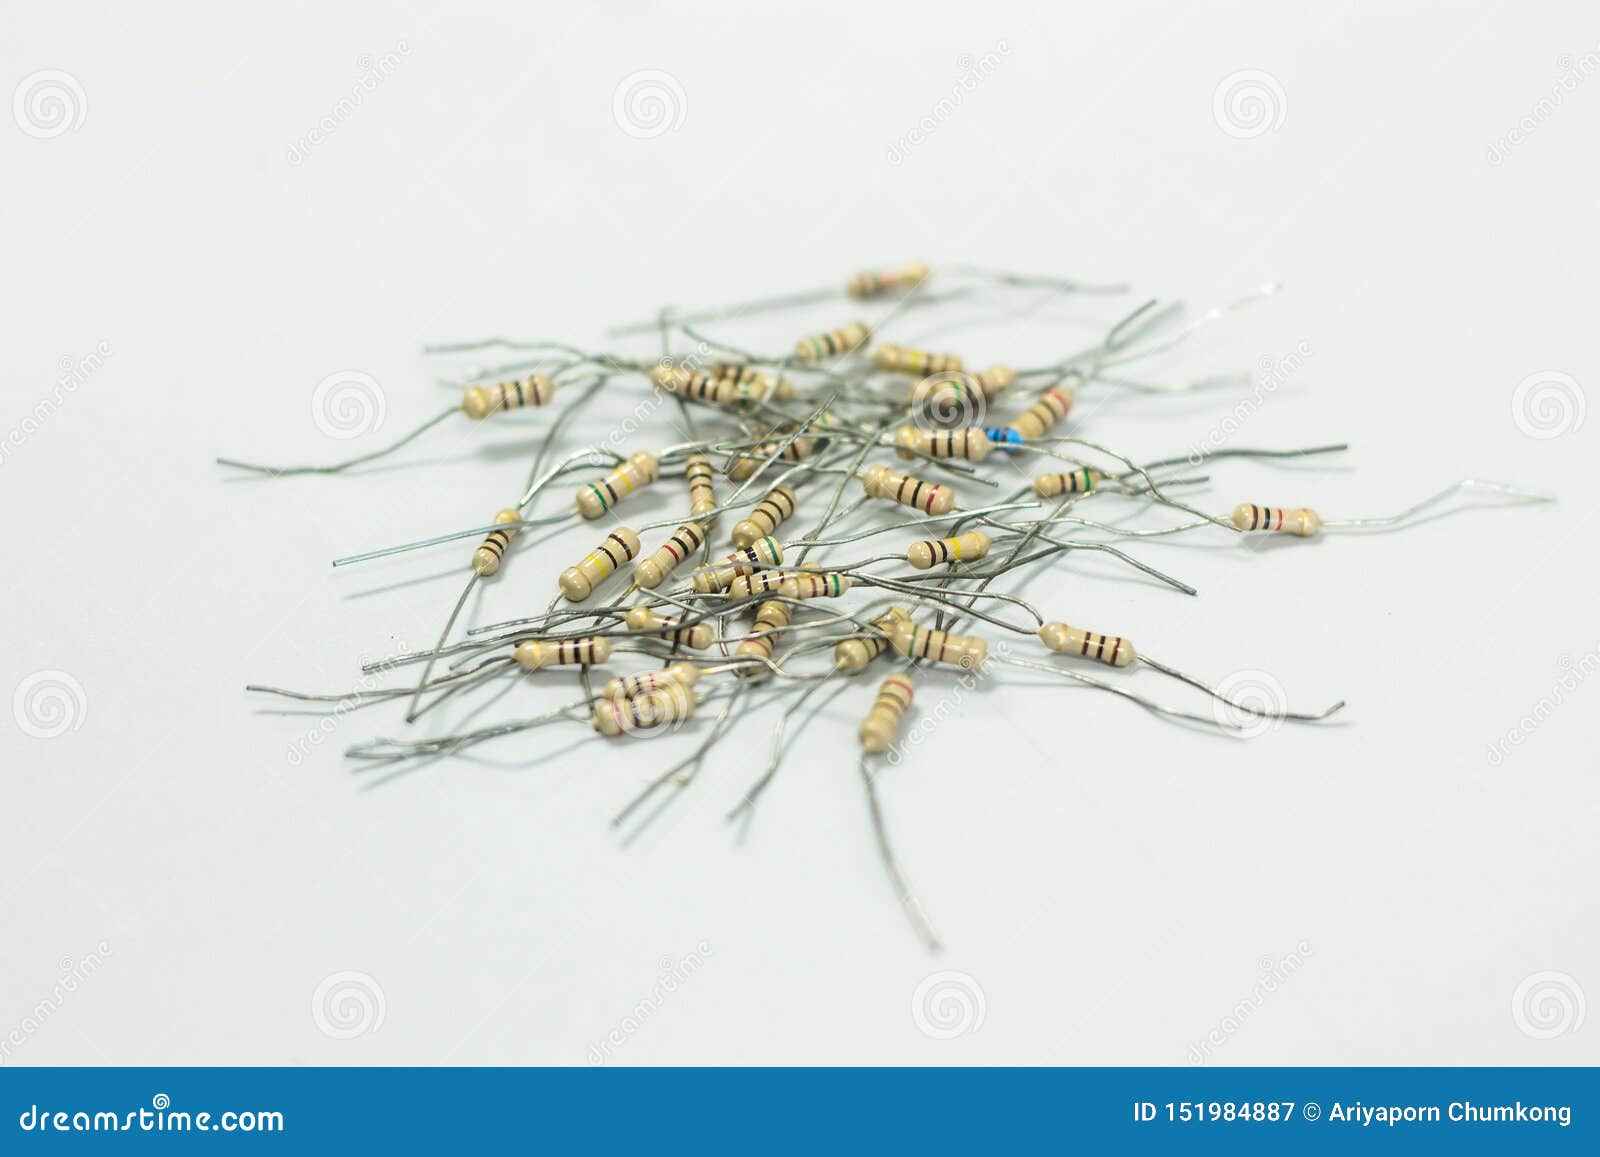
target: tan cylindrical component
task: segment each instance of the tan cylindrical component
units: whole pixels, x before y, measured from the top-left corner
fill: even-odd
[[[951,354],[936,354],[920,350],[905,348],[886,343],[874,351],[874,363],[877,369],[884,372],[907,373],[920,377],[936,374],[954,373],[962,370],[964,364],[959,356]]]
[[[471,566],[479,576],[487,577],[496,573],[499,568],[503,554],[511,539],[519,532],[520,528],[493,530],[472,556]],[[513,508],[506,508],[498,512],[493,521],[498,525],[505,525],[522,521],[520,510]]]
[[[700,678],[702,673],[699,667],[690,662],[677,662],[665,668],[610,679],[602,687],[600,693],[606,699],[626,698],[656,690],[675,684],[691,688]]]
[[[487,387],[479,386],[468,387],[463,394],[461,409],[470,419],[481,420],[493,412],[543,405],[549,402],[556,389],[555,383],[544,375],[536,373],[522,378]]]
[[[864,323],[857,321],[832,331],[804,338],[797,342],[795,355],[798,360],[805,362],[814,362],[851,352],[865,345],[870,339],[871,334],[870,327]]]
[[[786,604],[775,600],[762,603],[758,609],[751,637],[740,643],[735,653],[737,657],[753,657],[765,660],[770,659],[776,643],[776,633],[789,625],[791,618],[790,607]]]
[[[797,495],[793,489],[785,485],[779,485],[770,490],[758,504],[748,517],[735,525],[732,532],[732,540],[735,546],[746,547],[759,538],[772,534],[779,525],[793,514],[796,507]]]
[[[1322,521],[1316,512],[1307,508],[1272,508],[1250,504],[1240,504],[1231,512],[1230,521],[1240,530],[1246,532],[1283,532],[1305,537],[1313,536],[1321,529]]]
[[[989,453],[993,446],[983,429],[975,427],[946,430],[924,430],[914,426],[906,426],[896,432],[897,452],[904,458],[914,457],[913,451],[936,458],[959,458],[971,461],[982,461]]]
[[[661,391],[714,406],[726,406],[733,398],[735,390],[731,383],[718,382],[707,375],[683,367],[657,364],[650,369],[647,376]]]
[[[794,386],[787,379],[774,377],[750,366],[728,363],[713,365],[711,376],[718,381],[731,383],[733,388],[730,400],[733,404],[751,405],[771,399],[782,400],[793,398],[796,393]]]
[[[610,657],[612,649],[608,640],[597,636],[554,640],[524,640],[514,648],[514,658],[526,671],[561,665],[593,665],[603,663]]]
[[[917,286],[931,275],[931,271],[925,263],[916,262],[888,270],[863,272],[853,276],[847,283],[846,292],[849,296],[859,299],[867,299],[908,290]]]
[[[782,546],[770,536],[759,539],[748,547],[734,551],[717,564],[696,569],[692,577],[693,588],[697,593],[710,594],[727,590],[735,578],[755,573],[759,565],[773,566],[782,563]]]
[[[972,376],[984,397],[991,398],[1014,386],[1016,379],[1015,371],[1004,365],[998,364]]]
[[[921,510],[930,515],[942,515],[950,512],[954,504],[954,494],[949,488],[917,479],[882,466],[873,466],[862,478],[864,489],[869,496],[881,498]]]
[[[637,563],[634,569],[635,582],[642,588],[654,589],[681,563],[701,547],[705,540],[705,532],[698,523],[690,522],[679,526],[670,538],[648,558]]]
[[[852,672],[862,670],[889,647],[889,632],[900,622],[911,623],[910,614],[899,606],[892,606],[887,613],[875,620],[872,625],[875,629],[869,632],[861,632],[837,644],[835,650],[836,665],[841,669]]]
[[[560,591],[572,602],[585,601],[597,586],[613,573],[624,563],[636,557],[640,549],[640,541],[636,533],[627,527],[618,526],[599,546],[576,565],[563,572],[559,580]]]
[[[706,455],[697,454],[685,459],[685,472],[690,491],[691,505],[691,514],[696,517],[708,514],[716,509],[717,504],[712,484],[713,470],[710,460]]]
[[[917,541],[908,548],[907,561],[915,568],[925,570],[937,565],[981,558],[987,555],[992,541],[984,532],[974,530],[949,539]]]
[[[987,643],[981,637],[964,636],[918,627],[908,621],[894,624],[889,633],[890,644],[900,655],[954,665],[970,670],[981,668],[987,657]]]
[[[791,599],[806,599],[822,597],[838,597],[853,586],[850,578],[838,572],[791,574],[779,585],[778,594]]]
[[[1093,633],[1058,622],[1049,622],[1040,627],[1037,633],[1046,646],[1055,651],[1083,656],[1111,666],[1124,667],[1132,663],[1137,656],[1134,646],[1124,638]]]
[[[730,599],[740,599],[762,594],[777,594],[785,580],[792,576],[792,572],[783,570],[769,569],[734,577],[724,593]]]
[[[1044,391],[1036,403],[1011,423],[1011,427],[1025,442],[1039,438],[1068,413],[1075,399],[1070,390],[1060,387],[1052,387]]]
[[[657,689],[628,698],[606,698],[598,704],[593,716],[593,725],[601,734],[612,737],[637,731],[648,730],[689,718],[694,709],[695,699],[692,690],[680,684],[670,683]]]
[[[759,467],[777,450],[782,440],[775,440],[760,444],[749,450],[735,456],[728,467],[728,476],[731,480],[742,482],[754,475]],[[776,460],[788,462],[800,461],[809,456],[825,443],[825,439],[804,435],[788,443]]]
[[[1098,484],[1106,476],[1100,471],[1087,466],[1070,472],[1041,475],[1034,479],[1032,485],[1034,491],[1039,497],[1049,498],[1065,494],[1088,493],[1093,491]]]
[[[882,753],[890,747],[899,728],[904,713],[911,703],[914,695],[914,686],[909,678],[900,674],[888,676],[880,686],[876,700],[859,729],[859,737],[863,747],[870,753]]]
[[[678,627],[678,620],[661,614],[653,609],[637,605],[628,611],[624,618],[625,625],[632,631],[654,633],[679,645],[698,650],[707,649],[714,642],[715,633],[711,623],[701,622],[688,627]]]
[[[653,483],[659,475],[659,459],[651,453],[642,451],[631,456],[598,481],[587,484],[579,490],[576,499],[579,511],[585,518],[596,519],[636,489]]]

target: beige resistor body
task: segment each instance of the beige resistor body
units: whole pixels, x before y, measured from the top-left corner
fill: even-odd
[[[873,621],[874,632],[861,632],[837,644],[835,650],[836,665],[841,669],[854,672],[862,670],[889,647],[889,634],[898,623],[912,623],[910,613],[898,606],[892,606],[887,613]]]
[[[637,605],[626,613],[624,621],[629,630],[639,632],[651,632],[680,645],[701,651],[711,646],[715,637],[714,629],[709,622],[701,622],[688,627],[678,627],[678,620],[664,615],[653,609]]]
[[[884,344],[874,351],[874,363],[877,369],[884,372],[907,373],[922,377],[934,374],[954,373],[963,370],[963,362],[959,356],[951,354],[936,354],[920,350],[905,348],[891,344]]]
[[[735,525],[732,532],[732,540],[735,546],[746,547],[759,538],[771,535],[782,522],[793,515],[797,500],[796,492],[787,485],[778,485],[768,492],[746,519],[742,520]]]
[[[608,639],[596,636],[554,640],[525,640],[514,648],[514,658],[526,671],[561,665],[591,665],[603,663],[610,657],[612,649]]]
[[[593,717],[593,725],[601,734],[612,737],[637,731],[648,730],[689,718],[695,708],[695,698],[691,689],[675,682],[628,698],[605,698],[597,705]]]
[[[559,580],[560,591],[572,602],[586,601],[596,587],[625,563],[636,557],[640,549],[640,541],[636,533],[627,527],[619,526],[594,550],[577,564],[563,572]]]
[[[648,558],[637,563],[634,569],[635,582],[642,588],[651,589],[656,587],[679,565],[702,546],[705,540],[705,533],[699,523],[689,522],[679,526],[670,538]]]
[[[804,338],[797,342],[795,356],[803,362],[815,362],[830,357],[846,354],[863,346],[870,340],[871,330],[867,324],[857,321],[834,330]]]
[[[731,383],[733,388],[729,399],[732,403],[748,405],[772,399],[777,400],[792,399],[796,394],[795,386],[785,378],[776,378],[750,366],[728,363],[714,365],[710,375],[717,381]]]
[[[610,679],[601,687],[600,694],[606,699],[626,698],[660,689],[673,684],[688,687],[694,686],[702,675],[701,669],[691,662],[677,662],[667,667]]]
[[[895,438],[898,454],[904,458],[914,457],[913,451],[936,458],[959,458],[971,461],[982,461],[992,449],[992,444],[984,430],[978,427],[969,427],[947,430],[924,430],[912,425],[898,429]]]
[[[1068,413],[1073,403],[1074,397],[1070,390],[1060,387],[1052,387],[1044,391],[1037,402],[1011,423],[1010,428],[1026,441],[1035,440],[1043,435]]]
[[[932,274],[926,263],[916,262],[888,270],[862,272],[850,278],[847,284],[846,291],[849,296],[859,299],[867,299],[908,290],[920,284]]]
[[[1246,532],[1281,532],[1306,537],[1314,536],[1322,526],[1322,521],[1315,511],[1307,508],[1273,508],[1248,504],[1240,504],[1231,512],[1230,521],[1240,530]]]
[[[930,515],[942,515],[950,512],[954,504],[954,493],[943,485],[929,483],[882,466],[873,466],[862,477],[863,486],[869,496],[881,498],[921,510]]]
[[[711,594],[727,590],[735,578],[756,573],[758,567],[779,565],[782,560],[782,547],[776,540],[769,536],[757,540],[748,547],[734,551],[717,564],[698,568],[691,577],[694,591],[703,594]]]
[[[690,455],[685,461],[686,478],[690,489],[691,514],[696,517],[708,514],[716,509],[717,504],[712,484],[713,471],[710,459],[703,454]]]
[[[775,600],[762,603],[758,609],[751,637],[741,642],[735,652],[738,657],[753,657],[766,660],[772,657],[776,641],[776,633],[790,625],[791,613],[789,605]]]
[[[579,511],[585,518],[596,519],[635,490],[653,483],[659,475],[659,458],[648,452],[642,451],[632,455],[601,479],[586,485],[579,490],[576,499]]]
[[[1090,467],[1083,467],[1074,471],[1042,475],[1033,479],[1032,488],[1038,497],[1049,498],[1065,494],[1088,493],[1093,491],[1098,484],[1106,476],[1100,471]]]
[[[822,597],[838,597],[851,588],[852,583],[849,577],[838,572],[791,574],[779,585],[778,593],[789,599],[806,599]]]
[[[989,536],[983,532],[974,530],[952,538],[920,541],[912,544],[907,550],[907,561],[915,568],[925,570],[937,565],[981,558],[987,555],[991,544]]]
[[[1037,634],[1046,646],[1057,652],[1080,655],[1111,666],[1124,667],[1132,663],[1137,656],[1135,649],[1129,641],[1121,637],[1107,636],[1086,631],[1058,622],[1049,622],[1039,628]]]
[[[487,387],[477,386],[468,387],[463,394],[461,409],[470,419],[480,420],[495,412],[533,406],[542,406],[549,402],[556,389],[555,383],[543,374],[535,373],[522,378]]]
[[[900,726],[904,713],[911,704],[914,694],[914,685],[905,675],[895,674],[886,678],[879,688],[876,700],[859,729],[860,742],[868,752],[882,753],[890,747]]]
[[[500,566],[503,554],[511,539],[518,533],[520,528],[493,530],[472,556],[472,567],[478,575],[485,577],[495,574]],[[514,508],[506,508],[498,512],[493,522],[502,526],[521,521],[521,512]]]
[[[1016,379],[1015,373],[1009,366],[998,364],[988,369],[972,375],[977,387],[985,398],[991,398],[1014,386]]]
[[[781,594],[781,585],[795,573],[787,570],[768,569],[734,577],[724,593],[730,599],[740,599],[763,594]],[[808,569],[817,569],[819,564],[806,564]]]
[[[774,440],[757,445],[752,449],[734,456],[728,468],[728,476],[731,480],[742,482],[754,475],[759,467],[777,450],[782,441]],[[793,462],[805,459],[826,443],[826,439],[807,434],[795,438],[785,446],[777,461]]]
[[[890,643],[897,653],[907,657],[926,659],[938,663],[952,664],[968,670],[975,670],[981,667],[987,658],[987,642],[980,637],[956,635],[941,631],[918,627],[909,621],[894,624],[889,633]]]
[[[708,375],[679,366],[659,364],[648,370],[647,376],[660,390],[691,400],[715,406],[728,406],[734,399],[737,390],[733,383],[719,381]]]

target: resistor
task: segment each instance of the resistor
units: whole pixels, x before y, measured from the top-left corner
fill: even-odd
[[[631,456],[601,479],[585,485],[577,493],[577,506],[583,517],[591,519],[597,518],[636,489],[653,483],[659,475],[659,459],[649,452],[641,451]]]
[[[927,265],[921,262],[915,262],[900,267],[887,270],[862,272],[850,278],[847,284],[846,291],[849,296],[859,299],[867,299],[905,291],[915,287],[931,275],[931,271]]]
[[[696,569],[692,577],[693,589],[700,594],[711,594],[726,590],[736,577],[752,574],[761,566],[781,564],[782,548],[776,540],[769,536],[757,540],[748,547],[734,551],[717,564]]]
[[[685,460],[685,471],[690,491],[691,505],[691,515],[699,517],[716,510],[717,504],[712,484],[713,470],[709,457],[696,453]]]
[[[950,512],[954,504],[954,494],[949,488],[917,479],[882,466],[873,466],[862,478],[864,489],[869,496],[886,499],[921,510],[930,515],[942,515]]]
[[[773,441],[760,444],[753,449],[732,458],[727,474],[731,480],[742,482],[754,475],[759,467],[776,451],[780,443]],[[825,439],[807,436],[796,437],[785,448],[777,460],[791,462],[800,461],[814,453],[818,448],[826,443]]]
[[[1025,442],[1039,438],[1069,412],[1074,400],[1072,392],[1062,387],[1052,387],[1045,390],[1038,401],[1020,416],[1013,421],[1010,428],[1016,431]]]
[[[760,594],[777,594],[785,580],[793,576],[793,572],[772,569],[736,576],[723,593],[730,599],[746,598]]]
[[[635,581],[641,588],[652,589],[659,585],[671,571],[702,546],[705,540],[705,532],[699,523],[689,522],[679,526],[668,540],[648,558],[641,561],[634,568]]]
[[[572,602],[581,602],[588,598],[595,588],[624,563],[636,557],[640,549],[640,541],[636,533],[627,527],[619,526],[593,551],[582,559],[577,565],[564,571],[559,578],[560,591]]]
[[[913,622],[896,623],[889,633],[890,643],[897,653],[907,657],[925,659],[938,663],[952,664],[968,670],[975,670],[981,667],[987,658],[987,642],[980,637],[956,635],[941,631],[918,627]]]
[[[730,383],[720,382],[705,374],[682,367],[664,364],[652,366],[647,375],[656,386],[665,392],[713,406],[726,406],[734,399],[735,387]]]
[[[904,713],[911,704],[914,694],[914,685],[905,675],[895,674],[886,678],[879,688],[876,700],[859,729],[859,737],[863,747],[870,753],[882,753],[890,747],[899,728]]]
[[[859,633],[838,643],[835,648],[835,661],[839,668],[848,671],[861,671],[889,647],[889,632],[900,622],[911,623],[910,614],[899,606],[892,606],[886,614],[873,621],[872,625],[875,631]]]
[[[470,419],[481,420],[494,412],[548,404],[555,391],[556,384],[543,374],[533,373],[523,378],[507,381],[494,386],[471,386],[464,391],[460,408]]]
[[[561,665],[593,665],[603,663],[608,660],[612,652],[611,644],[602,636],[583,637],[555,640],[525,640],[516,646],[513,653],[518,664],[526,670],[532,670]]]
[[[1032,487],[1036,495],[1042,498],[1050,498],[1065,494],[1091,493],[1105,477],[1102,472],[1090,467],[1084,467],[1070,472],[1041,475],[1033,480]]]
[[[983,532],[974,530],[955,537],[938,540],[925,540],[914,543],[907,549],[907,560],[914,568],[926,570],[936,565],[981,558],[987,555],[991,544],[989,536]]]
[[[1137,656],[1135,649],[1129,641],[1121,637],[1107,636],[1086,631],[1058,622],[1049,622],[1039,628],[1037,634],[1047,647],[1058,652],[1080,655],[1111,666],[1124,667],[1132,663]]]
[[[949,430],[924,430],[914,426],[905,426],[896,431],[897,452],[901,458],[914,458],[913,451],[937,458],[960,458],[970,461],[982,461],[992,449],[992,445],[984,430],[975,426]]]
[[[851,352],[863,346],[871,339],[871,329],[866,323],[856,321],[835,330],[803,338],[797,343],[795,356],[802,362],[814,362]]]
[[[499,568],[503,554],[511,539],[519,532],[520,528],[492,530],[472,557],[472,567],[477,574],[484,577],[492,576]],[[498,512],[494,519],[495,524],[503,526],[522,521],[519,509],[507,508]]]
[[[922,377],[931,375],[959,372],[963,367],[962,358],[952,354],[936,354],[885,343],[874,351],[874,363],[877,369],[884,372],[907,373]]]
[[[838,597],[853,586],[850,578],[838,572],[791,574],[779,585],[779,594],[791,599],[806,599],[820,597]]]
[[[665,668],[609,679],[600,689],[601,696],[608,699],[628,698],[672,685],[693,687],[702,675],[700,667],[688,662],[677,662]]]
[[[732,532],[732,540],[735,546],[746,547],[759,538],[772,534],[780,524],[794,514],[798,497],[793,489],[785,485],[779,485],[770,490],[745,519],[735,525]]]
[[[703,622],[687,627],[678,627],[678,620],[664,615],[648,607],[637,606],[630,609],[624,617],[625,625],[632,631],[648,631],[658,634],[676,644],[699,650],[707,649],[714,641],[715,633],[710,623]]]
[[[720,363],[712,367],[711,375],[716,381],[732,383],[733,389],[730,401],[742,404],[753,404],[772,399],[783,400],[792,399],[796,394],[795,386],[785,378],[772,376],[747,365],[732,363]]]
[[[773,600],[762,603],[758,609],[751,637],[741,642],[735,653],[738,657],[752,657],[766,660],[771,658],[775,644],[775,633],[787,627],[792,619],[789,605],[780,601]]]
[[[1315,535],[1322,526],[1322,520],[1316,512],[1307,508],[1272,508],[1250,504],[1240,504],[1231,512],[1230,521],[1242,532],[1282,532],[1307,537]]]
[[[978,387],[986,398],[990,398],[1012,387],[1016,380],[1016,374],[1011,368],[1002,364],[997,364],[972,376]]]
[[[1018,430],[1008,427],[989,427],[984,429],[985,434],[993,446],[1004,447],[1022,445],[1024,440]]]
[[[601,734],[612,737],[636,731],[647,730],[689,718],[695,706],[693,691],[679,684],[672,683],[630,698],[606,698],[598,704],[593,716],[593,725]]]

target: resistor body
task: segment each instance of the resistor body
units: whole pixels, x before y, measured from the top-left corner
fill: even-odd
[[[705,540],[705,533],[699,523],[689,522],[679,526],[670,538],[648,558],[641,561],[634,568],[634,580],[641,588],[652,589],[659,585],[674,569],[693,553],[699,550]]]
[[[585,518],[596,519],[636,489],[653,483],[659,475],[659,459],[651,453],[642,451],[631,456],[598,481],[587,484],[578,491],[576,500],[579,511]]]
[[[916,451],[934,458],[959,458],[971,461],[982,461],[993,447],[984,430],[975,426],[949,430],[924,430],[914,426],[899,428],[895,436],[897,452],[902,458],[913,458]]]
[[[1104,473],[1088,466],[1070,472],[1041,475],[1033,480],[1032,487],[1037,496],[1044,498],[1054,497],[1065,494],[1091,493],[1104,478]]]
[[[915,287],[931,275],[931,271],[925,263],[916,262],[888,270],[863,272],[854,276],[847,282],[846,291],[849,296],[859,299],[867,299],[905,291]]]
[[[938,484],[929,483],[883,466],[873,466],[862,478],[864,489],[869,496],[881,498],[921,510],[930,515],[942,515],[950,512],[954,504],[954,493],[948,488]]]
[[[938,663],[951,664],[969,670],[981,668],[987,657],[987,644],[983,638],[950,634],[946,632],[919,627],[911,622],[899,622],[892,627],[889,635],[890,643],[897,653],[907,657],[925,659]]]
[[[1049,622],[1039,628],[1037,634],[1046,646],[1057,652],[1080,655],[1111,666],[1124,667],[1132,663],[1137,656],[1135,649],[1129,641],[1121,637],[1107,636],[1079,629],[1060,622]]]
[[[886,678],[879,688],[876,700],[859,729],[860,743],[870,753],[882,753],[890,747],[900,726],[904,713],[911,704],[914,694],[914,685],[905,675],[895,674]]]
[[[560,591],[572,602],[585,601],[597,586],[613,573],[624,563],[636,557],[640,549],[640,541],[636,533],[627,527],[619,526],[594,550],[577,564],[563,572],[559,580]]]
[[[838,572],[791,574],[779,585],[778,593],[790,599],[806,599],[822,597],[838,597],[853,586],[850,578]]]
[[[750,366],[730,363],[720,363],[712,367],[711,375],[716,381],[731,383],[732,389],[729,401],[739,404],[755,404],[769,399],[784,400],[793,398],[796,392],[792,383],[781,377],[776,378]]]
[[[861,671],[889,647],[889,635],[898,623],[911,623],[910,614],[899,606],[893,606],[884,615],[873,621],[874,632],[861,632],[837,644],[835,650],[836,666],[847,671]]]
[[[603,699],[597,706],[593,716],[593,724],[596,730],[609,737],[645,730],[649,730],[686,719],[691,716],[696,702],[692,690],[680,684],[670,683],[657,689],[641,693],[632,697]]]
[[[518,533],[520,528],[492,530],[472,556],[472,567],[479,576],[487,577],[496,573],[500,565],[504,551],[513,537]],[[522,521],[520,510],[513,508],[506,508],[498,512],[493,522],[502,526]]]
[[[1073,403],[1073,393],[1062,387],[1051,387],[1043,392],[1039,400],[1012,423],[1010,428],[1016,431],[1024,441],[1032,441],[1042,436],[1067,414]]]
[[[699,667],[690,662],[679,662],[664,668],[610,679],[602,686],[600,694],[607,699],[626,698],[656,690],[672,685],[691,687],[698,681],[702,673]]]
[[[769,441],[733,457],[727,473],[731,480],[742,482],[754,475],[758,469],[778,448],[780,441]],[[802,435],[789,442],[778,457],[777,461],[796,462],[811,456],[820,446],[825,444],[825,439],[808,435]]]
[[[732,532],[732,540],[735,546],[746,547],[759,538],[771,535],[782,522],[793,515],[797,500],[796,491],[785,485],[779,485],[770,490],[751,512],[749,516],[735,525]]]
[[[726,591],[735,578],[755,573],[759,567],[781,564],[783,551],[780,544],[769,536],[757,540],[748,547],[734,551],[717,564],[696,569],[692,578],[693,589],[702,595]]]
[[[516,646],[513,653],[517,663],[527,671],[561,665],[591,665],[603,663],[610,657],[612,649],[608,640],[597,636],[553,640],[525,640]]]
[[[775,633],[787,627],[792,619],[789,604],[774,600],[762,603],[758,609],[751,637],[741,642],[735,652],[737,656],[758,658],[766,660],[771,658],[776,643]]]
[[[772,569],[759,571],[734,577],[724,593],[730,599],[748,598],[755,595],[781,593],[782,584],[793,575],[791,571]]]
[[[659,364],[648,370],[648,377],[660,390],[691,400],[714,406],[728,406],[734,399],[736,388],[732,383],[719,381],[703,373],[680,366]]]
[[[481,420],[494,412],[548,404],[555,391],[555,383],[543,374],[534,373],[522,378],[489,386],[471,386],[464,391],[460,408],[470,419]]]
[[[628,611],[624,618],[625,625],[632,631],[657,634],[676,644],[702,651],[711,645],[715,637],[715,631],[709,622],[701,622],[688,627],[678,627],[678,620],[664,615],[650,608],[637,606]]]
[[[805,362],[814,362],[854,351],[867,343],[871,335],[870,327],[862,322],[857,321],[831,331],[803,338],[796,344],[795,355],[798,360]]]
[[[977,386],[986,398],[991,398],[1014,386],[1016,379],[1015,372],[1009,367],[1002,364],[997,364],[972,376]]]
[[[717,504],[712,484],[713,471],[710,459],[703,454],[690,455],[685,461],[686,478],[689,486],[691,503],[691,515],[699,517],[708,514],[716,509]]]
[[[992,445],[996,447],[1007,447],[1021,445],[1025,441],[1016,429],[1009,427],[987,427],[984,431]]]
[[[981,558],[987,555],[991,544],[989,536],[983,532],[974,530],[951,538],[936,540],[926,540],[914,543],[907,550],[907,561],[915,568],[925,570],[937,565]]]
[[[886,343],[874,351],[874,363],[877,369],[884,372],[907,373],[922,377],[934,374],[954,373],[962,370],[964,364],[959,356],[951,354],[936,354]]]
[[[1277,532],[1288,533],[1303,537],[1313,536],[1321,529],[1322,521],[1315,511],[1307,508],[1273,508],[1249,504],[1240,504],[1231,512],[1230,521],[1242,532]]]

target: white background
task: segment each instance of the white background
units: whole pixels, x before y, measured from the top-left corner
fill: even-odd
[[[70,73],[66,128],[25,110],[0,123],[6,179],[0,392],[4,699],[42,670],[70,676],[65,718],[0,709],[0,1029],[5,1063],[584,1063],[614,1029],[610,1063],[1185,1063],[1213,1029],[1212,1063],[1600,1063],[1595,821],[1595,437],[1579,408],[1595,385],[1600,22],[1576,3],[1484,6],[1168,5],[508,5],[8,5],[0,62],[6,92],[44,69]],[[515,494],[549,411],[478,426],[456,418],[383,467],[333,479],[237,480],[214,457],[321,463],[381,445],[449,402],[419,344],[499,332],[600,346],[605,326],[653,312],[841,282],[849,272],[921,257],[1117,281],[1203,309],[1280,278],[1286,288],[1142,372],[1168,382],[1308,355],[1234,435],[1231,445],[1353,444],[1340,466],[1219,465],[1205,503],[1312,504],[1329,517],[1387,514],[1468,474],[1548,489],[1559,505],[1461,514],[1398,533],[1255,548],[1211,535],[1138,550],[1202,590],[1189,600],[1102,563],[1066,562],[1023,588],[1052,617],[1126,635],[1151,655],[1210,677],[1267,671],[1299,707],[1349,700],[1338,725],[1280,729],[1248,744],[1175,726],[1107,696],[1011,670],[974,694],[882,786],[901,855],[949,947],[930,958],[910,934],[876,862],[853,760],[865,680],[792,735],[789,758],[742,845],[721,818],[764,759],[775,709],[750,717],[644,838],[622,847],[606,820],[686,737],[608,747],[569,723],[371,787],[340,756],[346,744],[401,730],[393,708],[345,715],[330,732],[242,692],[250,680],[332,692],[356,686],[359,659],[431,643],[463,578],[470,543],[335,574],[331,557],[483,522]],[[1182,453],[1232,411],[1238,394],[1081,405],[1079,431],[1144,459]],[[1132,299],[1077,299],[951,339],[975,361],[1032,365],[1090,342]],[[518,553],[469,616],[478,623],[544,609],[555,573],[593,545],[577,530]],[[372,375],[387,405],[381,430],[339,442],[312,419],[316,383],[344,369]],[[619,84],[646,69],[671,74],[669,125],[641,138],[613,113]],[[1219,84],[1260,69],[1269,123],[1247,136],[1214,107]],[[772,350],[847,316],[828,308],[729,330],[732,339]],[[918,984],[941,969],[966,974],[943,1009],[960,1035],[929,1036],[912,1011]],[[603,438],[646,393],[632,378],[574,428],[571,446]],[[482,720],[564,701],[571,684],[515,685]],[[344,1006],[313,1012],[318,986],[343,971],[365,974]],[[1534,414],[1512,408],[1520,381],[1569,374]],[[701,965],[633,1026],[668,960]],[[638,505],[635,522],[672,518],[683,503],[670,482]],[[348,115],[334,111],[386,53],[399,61]],[[1293,953],[1300,967],[1261,1000],[1262,962]],[[92,953],[100,967],[57,999],[62,968]],[[68,389],[57,379],[100,348],[110,352]],[[988,53],[999,63],[971,90],[960,77]],[[664,421],[627,448],[677,440]],[[924,712],[953,685],[928,676]],[[1178,697],[1148,672],[1134,686]]]

